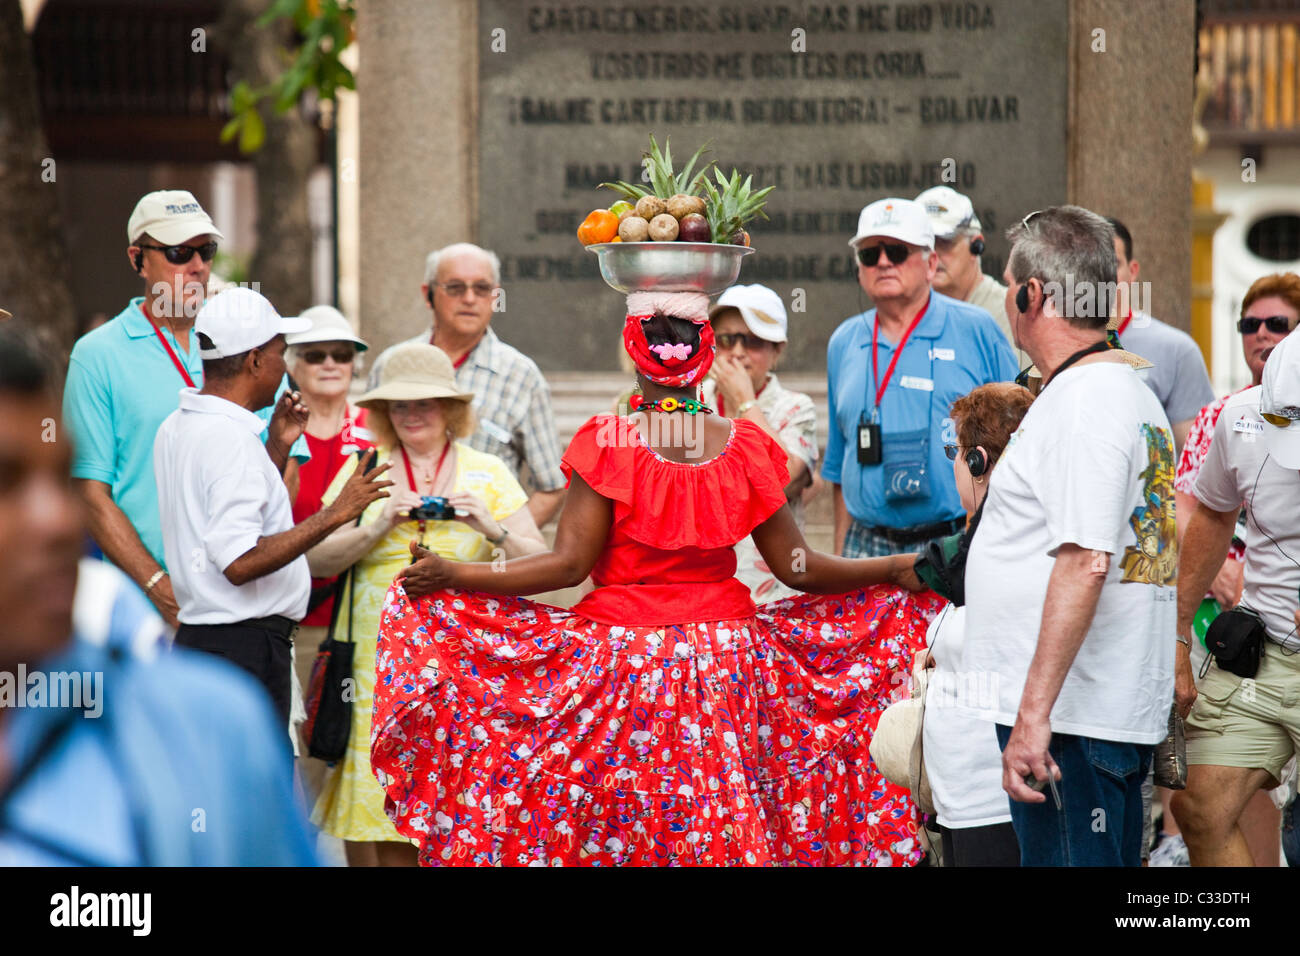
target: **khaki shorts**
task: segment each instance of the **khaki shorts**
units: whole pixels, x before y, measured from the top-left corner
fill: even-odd
[[[1274,642],[1266,642],[1259,670],[1254,679],[1243,679],[1223,670],[1214,662],[1198,686],[1198,696],[1186,721],[1187,763],[1193,764],[1262,769],[1272,775],[1275,786],[1284,766],[1295,752],[1300,752],[1300,654],[1286,652]]]

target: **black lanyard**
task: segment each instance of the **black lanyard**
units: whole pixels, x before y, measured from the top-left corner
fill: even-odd
[[[1111,350],[1111,345],[1104,339],[1086,348],[1080,350],[1070,355],[1044,382],[1040,392],[1063,371],[1088,355]]]

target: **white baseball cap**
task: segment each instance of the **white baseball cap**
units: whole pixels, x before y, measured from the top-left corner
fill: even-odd
[[[133,243],[146,233],[163,245],[178,245],[198,236],[208,234],[220,240],[225,238],[190,192],[181,190],[167,190],[148,193],[138,201],[128,223],[128,241]]]
[[[307,331],[287,335],[287,345],[296,345],[335,341],[345,341],[353,343],[358,351],[368,350],[368,344],[354,333],[351,325],[345,316],[337,309],[328,305],[317,305],[304,310],[299,317],[312,323]]]
[[[1292,333],[1274,347],[1266,362],[1262,376],[1259,412],[1266,422],[1263,436],[1269,453],[1283,468],[1300,470],[1300,335]]]
[[[956,237],[958,233],[972,230],[982,232],[982,226],[968,197],[947,186],[936,186],[919,194],[915,200],[923,209],[930,221],[936,238],[948,240]]]
[[[753,334],[767,341],[780,343],[787,341],[788,318],[783,302],[778,294],[769,288],[759,284],[732,286],[725,290],[709,311],[709,318],[713,319],[726,308],[738,309],[746,325]]]
[[[195,318],[195,331],[206,336],[215,346],[210,349],[200,349],[201,359],[215,359],[241,354],[265,344],[279,334],[289,334],[307,331],[311,326],[311,320],[298,317],[282,318],[265,297],[250,289],[238,287],[229,289],[207,299]]]
[[[930,250],[934,249],[934,231],[922,207],[915,201],[897,198],[885,198],[872,203],[863,208],[860,215],[857,233],[848,245],[856,248],[861,241],[870,237],[891,238]]]

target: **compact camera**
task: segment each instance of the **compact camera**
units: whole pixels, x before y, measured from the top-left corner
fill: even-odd
[[[409,519],[418,521],[439,520],[450,520],[456,518],[456,510],[449,503],[447,498],[439,496],[421,496],[421,504],[409,512]]]

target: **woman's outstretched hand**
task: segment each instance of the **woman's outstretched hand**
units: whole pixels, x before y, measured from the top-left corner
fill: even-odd
[[[396,580],[401,582],[408,596],[413,599],[417,599],[435,591],[452,586],[452,581],[454,569],[452,563],[419,545],[416,541],[412,540],[409,546],[414,562],[397,573]]]

